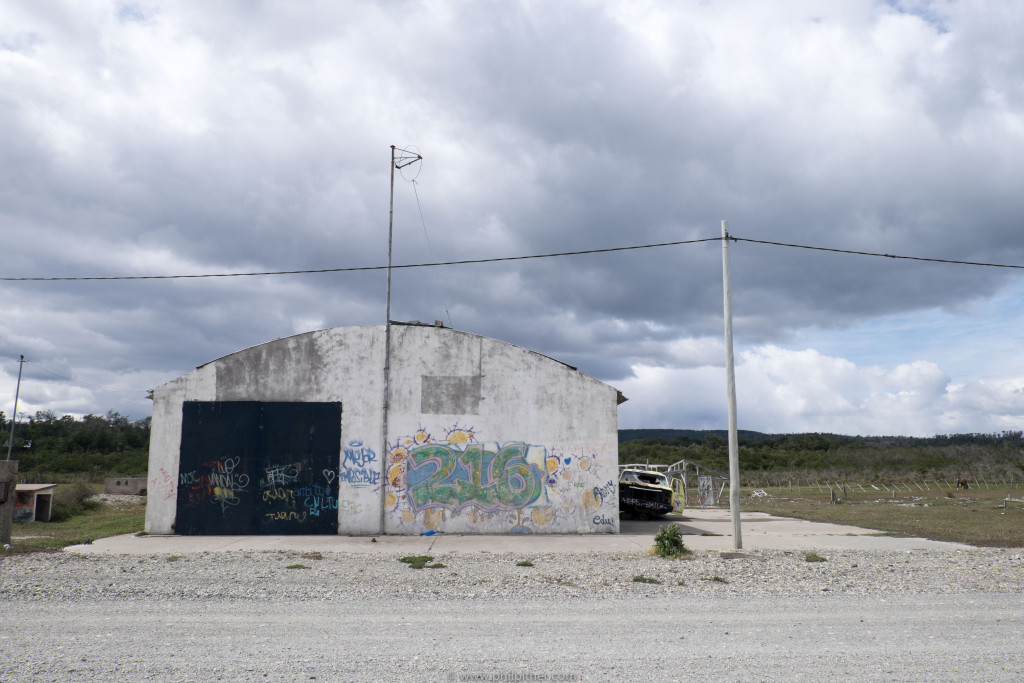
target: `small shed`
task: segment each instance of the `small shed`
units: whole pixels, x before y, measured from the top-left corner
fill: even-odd
[[[57,484],[17,484],[15,492],[16,496],[13,514],[13,522],[31,522],[36,521],[49,522],[52,514],[53,497]]]

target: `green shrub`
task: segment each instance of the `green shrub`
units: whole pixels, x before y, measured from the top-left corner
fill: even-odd
[[[690,552],[684,545],[681,533],[677,524],[669,524],[661,527],[655,537],[655,553],[663,557],[674,558],[684,555]]]
[[[96,508],[97,504],[89,499],[93,494],[93,489],[87,482],[81,479],[77,479],[68,483],[59,485],[55,488],[52,504],[50,522],[63,522]]]

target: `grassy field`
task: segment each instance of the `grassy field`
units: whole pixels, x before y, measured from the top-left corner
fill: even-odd
[[[116,506],[99,503],[90,506],[81,514],[76,515],[65,521],[46,523],[41,522],[15,523],[12,530],[11,548],[4,552],[11,553],[18,553],[57,550],[66,546],[90,542],[97,539],[115,535],[142,531],[144,525],[145,505],[132,505]]]
[[[742,509],[809,520],[845,524],[872,529],[896,536],[910,536],[982,546],[1024,547],[1024,490],[989,490],[904,492],[836,490],[838,501],[832,504],[830,494],[815,487],[765,488],[766,497],[754,497],[751,490],[743,490]],[[144,505],[113,505],[91,502],[84,511],[63,522],[17,524],[13,526],[11,547],[6,553],[55,550],[109,536],[143,531],[145,510]]]
[[[917,537],[982,546],[1009,547],[1024,547],[1024,490],[971,489],[966,491],[941,491],[937,490],[912,492],[873,491],[836,490],[838,501],[832,504],[830,493],[813,487],[793,488],[773,487],[764,489],[768,497],[752,497],[753,490],[744,490],[741,508],[745,511],[757,511],[808,520],[844,524],[878,530],[894,536]]]

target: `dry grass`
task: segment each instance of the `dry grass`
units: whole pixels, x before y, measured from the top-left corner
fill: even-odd
[[[982,546],[1009,547],[1024,547],[1024,490],[989,490],[902,492],[893,493],[888,491],[855,492],[847,486],[847,496],[838,491],[839,502],[831,504],[829,493],[806,490],[793,492],[785,487],[766,489],[769,498],[744,497],[741,509],[816,521],[843,524],[878,530],[894,536],[917,537]]]

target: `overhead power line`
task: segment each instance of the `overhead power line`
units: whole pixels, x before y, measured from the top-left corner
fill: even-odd
[[[17,282],[42,281],[98,281],[194,279],[269,276],[376,271],[387,270],[388,265],[336,268],[220,273],[157,275],[105,276],[0,277],[0,281]],[[722,237],[708,238],[617,247],[515,256],[391,265],[391,269],[405,269],[506,262],[649,249],[721,241]],[[732,241],[826,252],[904,260],[1008,269],[1024,269],[1023,265],[945,259],[854,250],[745,238],[731,235],[727,238]]]
[[[160,275],[65,277],[0,277],[0,281],[94,281],[218,278],[350,272],[388,270],[388,265],[339,268],[230,273],[193,274],[181,275]],[[475,264],[593,254],[673,246],[715,241],[720,241],[720,237],[702,239],[630,246],[553,253],[466,260],[393,265],[391,269],[400,269]]]
[[[1019,269],[1024,269],[1024,265],[1003,264],[958,260],[945,259],[881,253],[814,246],[735,237],[730,235],[728,239],[738,242],[746,242],[791,248],[795,248],[846,254],[888,258],[893,259],[975,266],[998,268]]]

